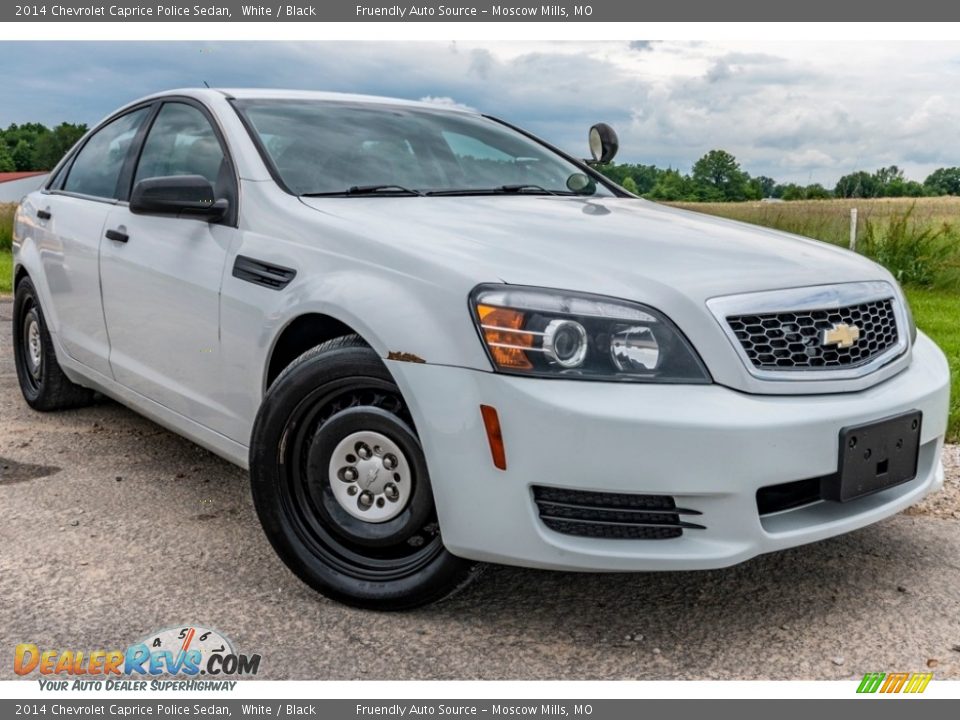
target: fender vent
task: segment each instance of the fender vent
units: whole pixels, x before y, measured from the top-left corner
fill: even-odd
[[[703,525],[681,520],[681,516],[701,516],[699,511],[677,507],[672,496],[592,492],[539,486],[533,486],[533,492],[541,520],[550,529],[563,534],[585,537],[616,539],[667,539],[680,537],[685,529],[706,529]]]
[[[247,256],[237,255],[233,268],[232,275],[241,280],[272,289],[279,290],[284,288],[292,281],[296,274],[296,270],[268,263]]]

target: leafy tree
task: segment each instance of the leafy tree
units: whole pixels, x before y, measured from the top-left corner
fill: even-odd
[[[903,171],[895,165],[878,169],[874,174],[874,178],[878,187],[878,191],[882,193],[888,189],[891,185],[899,182],[902,183],[904,179]]]
[[[843,176],[838,182],[835,191],[836,197],[855,198],[900,197],[907,196],[916,197],[921,196],[927,192],[920,183],[906,179],[902,170],[896,164],[876,170],[872,175],[863,170]]]
[[[34,152],[33,148],[26,139],[22,138],[15,145],[10,153],[12,159],[18,171],[33,170],[33,158]]]
[[[790,183],[780,186],[780,193],[779,197],[784,200],[788,201],[805,199],[806,195],[805,190],[802,186],[794,183]]]
[[[751,178],[750,183],[759,194],[759,198],[775,197],[774,196],[777,184],[774,179],[766,176],[759,176]]]
[[[924,187],[920,183],[911,180],[907,180],[901,176],[894,179],[883,188],[883,196],[888,197],[919,197],[924,195]]]
[[[11,172],[16,170],[16,165],[5,143],[0,143],[0,172]]]
[[[651,198],[666,201],[678,201],[696,199],[690,178],[673,169],[663,171],[649,194]]]
[[[926,178],[923,184],[927,193],[935,195],[960,195],[960,167],[938,168]]]
[[[803,192],[804,198],[808,200],[827,199],[831,197],[830,192],[827,190],[819,183],[814,183],[806,187]]]
[[[637,184],[631,176],[627,176],[621,184],[624,189],[633,194],[639,194],[639,189]]]
[[[659,176],[663,171],[654,165],[610,163],[597,168],[601,173],[622,186],[628,178],[632,179],[637,188],[637,194],[645,194],[650,192],[656,183]]]
[[[839,179],[835,187],[834,192],[835,196],[842,198],[866,198],[877,197],[877,183],[874,176],[864,171],[859,171],[844,176]]]
[[[708,200],[724,200],[728,201],[743,200],[747,198],[747,187],[749,176],[741,170],[740,166],[733,155],[723,150],[711,150],[694,164],[692,171],[692,178],[697,187],[697,192],[701,199]]]
[[[73,124],[64,122],[59,125],[49,132],[38,137],[34,155],[34,169],[51,170],[63,156],[85,133],[88,127],[84,124]]]

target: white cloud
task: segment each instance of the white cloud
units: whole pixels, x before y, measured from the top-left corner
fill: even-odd
[[[960,82],[960,43],[691,42],[655,41],[623,42],[535,42],[163,43],[0,43],[8,82],[0,88],[0,125],[35,120],[50,123],[71,120],[91,122],[139,94],[172,87],[197,86],[205,80],[216,86],[268,86],[322,89],[391,95],[468,106],[507,119],[578,155],[584,155],[586,130],[595,121],[609,121],[621,133],[621,159],[688,169],[699,156],[715,147],[733,152],[746,170],[785,181],[833,183],[843,173],[897,163],[917,180],[941,165],[960,165],[960,94],[950,92]]]
[[[472,106],[458,102],[452,98],[447,96],[441,97],[425,96],[420,98],[420,101],[423,102],[440,106],[472,111],[476,110]]]

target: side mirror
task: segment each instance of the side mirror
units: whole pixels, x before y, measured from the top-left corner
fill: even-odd
[[[602,164],[610,162],[615,156],[619,148],[619,142],[617,134],[610,126],[605,123],[597,123],[590,128],[589,135],[589,146],[593,160],[591,164]]]
[[[230,205],[226,199],[215,199],[214,187],[207,179],[199,175],[181,175],[149,178],[138,182],[134,187],[129,204],[130,211],[135,214],[153,214],[200,217],[213,221],[221,219]]]

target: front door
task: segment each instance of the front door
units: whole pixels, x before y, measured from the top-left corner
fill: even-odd
[[[238,231],[228,223],[210,223],[204,220],[163,216],[134,215],[127,206],[116,206],[107,217],[101,253],[101,276],[104,310],[111,343],[110,362],[116,380],[132,390],[211,429],[222,430],[227,421],[228,412],[222,402],[223,390],[219,330],[219,295],[226,260]],[[147,178],[176,175],[202,175],[213,183],[219,196],[236,200],[235,181],[225,150],[206,115],[195,105],[179,102],[165,102],[147,133],[132,184]]]

